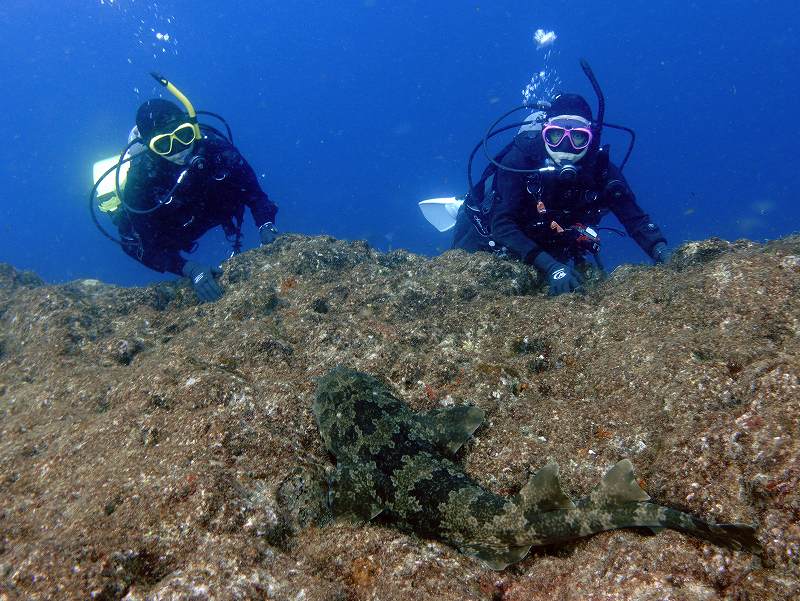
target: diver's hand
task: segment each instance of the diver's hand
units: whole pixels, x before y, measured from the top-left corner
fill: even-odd
[[[223,271],[220,267],[204,266],[192,261],[187,261],[183,268],[182,272],[184,276],[190,278],[198,299],[202,302],[214,302],[220,299],[223,294],[223,290],[214,278],[222,275]]]
[[[262,245],[270,244],[275,241],[278,234],[278,231],[275,225],[271,222],[267,222],[262,225],[259,229],[259,233]]]
[[[552,256],[545,252],[540,252],[535,258],[533,263],[540,271],[544,273],[548,283],[550,296],[554,296],[575,291],[582,291],[582,285],[579,275],[569,266],[555,260]]]
[[[651,249],[650,255],[654,262],[658,264],[661,264],[669,262],[671,255],[671,253],[664,242],[659,242]]]
[[[547,277],[549,286],[549,295],[554,296],[575,291],[582,291],[582,285],[578,274],[570,267],[560,263],[555,263],[547,273]]]

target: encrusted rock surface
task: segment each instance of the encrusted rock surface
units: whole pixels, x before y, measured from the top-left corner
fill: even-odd
[[[129,290],[87,280],[52,286],[7,266],[0,267],[0,599],[185,599],[376,600],[791,599],[800,596],[800,456],[800,238],[789,238],[764,245],[713,240],[685,245],[667,267],[624,267],[584,296],[545,297],[529,268],[487,256],[451,252],[431,260],[403,252],[381,254],[358,242],[285,235],[272,246],[238,256],[225,265],[225,298],[213,305],[198,305],[185,282]],[[327,458],[310,412],[315,378],[339,363],[388,379],[415,410],[472,401],[487,412],[487,420],[461,454],[467,471],[491,490],[512,495],[533,470],[555,459],[570,496],[586,495],[614,462],[628,456],[653,500],[712,519],[758,523],[764,561],[669,531],[651,537],[631,530],[605,533],[561,547],[540,549],[505,572],[495,573],[443,544],[398,532],[387,525],[319,522]]]

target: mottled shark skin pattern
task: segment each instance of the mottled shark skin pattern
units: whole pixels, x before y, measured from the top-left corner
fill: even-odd
[[[649,496],[636,484],[631,463],[624,459],[612,467],[591,495],[575,503],[562,492],[556,463],[548,464],[533,475],[516,497],[508,498],[491,493],[472,479],[451,459],[483,421],[484,411],[474,406],[456,406],[416,414],[383,383],[367,374],[340,367],[333,369],[319,381],[313,409],[326,448],[336,457],[337,465],[330,483],[329,502],[334,515],[367,522],[382,513],[401,529],[444,542],[498,570],[523,559],[532,546],[560,543],[608,530],[631,527],[668,528],[697,536],[719,545],[756,552],[761,551],[752,526],[740,524],[712,524],[677,510],[649,503]]]

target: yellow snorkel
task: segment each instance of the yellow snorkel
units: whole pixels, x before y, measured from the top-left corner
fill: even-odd
[[[189,122],[192,126],[194,131],[195,140],[200,140],[201,138],[200,126],[197,120],[197,114],[193,106],[186,96],[171,82],[164,77],[155,72],[151,72],[151,76],[159,83],[165,87],[170,93],[176,97],[186,110],[189,117]]]

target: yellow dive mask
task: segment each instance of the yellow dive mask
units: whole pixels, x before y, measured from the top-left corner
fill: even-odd
[[[196,140],[200,140],[202,137],[195,110],[192,104],[188,99],[174,84],[158,73],[152,72],[151,76],[181,102],[188,114],[188,122],[182,123],[171,132],[154,136],[149,143],[149,148],[155,153],[161,156],[167,156],[173,152],[173,145],[175,140],[185,146],[189,146]]]
[[[161,156],[167,156],[173,153],[175,141],[184,146],[190,146],[196,139],[196,132],[195,127],[192,123],[186,122],[177,126],[172,132],[156,135],[151,138],[148,147],[155,153]]]

